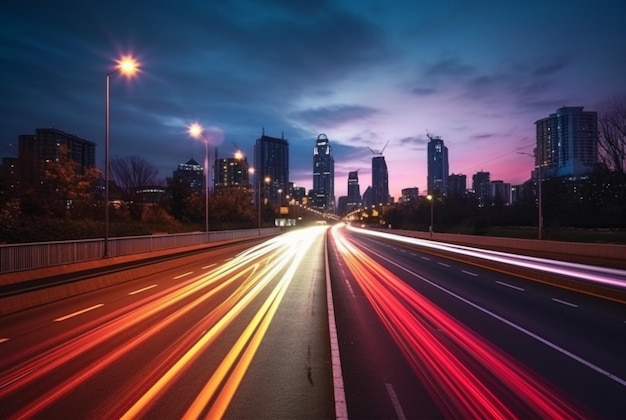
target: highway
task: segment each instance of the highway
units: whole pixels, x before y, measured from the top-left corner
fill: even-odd
[[[445,248],[450,255],[472,253],[486,261],[478,265],[432,252],[433,243],[336,225],[293,230],[257,245],[233,245],[186,258],[184,264],[118,285],[0,317],[0,418],[394,418],[622,418],[626,410],[626,309],[625,304],[529,280],[502,271],[502,263],[525,268],[623,287],[626,281],[625,271],[578,266],[451,246]],[[498,270],[489,269],[497,261]]]

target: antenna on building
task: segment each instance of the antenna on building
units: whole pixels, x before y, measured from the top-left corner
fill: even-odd
[[[265,136],[265,131],[263,126],[262,129],[262,135]]]
[[[388,140],[382,149],[383,150],[374,150],[368,147],[368,148],[372,153],[373,154],[377,156],[382,156],[384,151],[387,146],[389,142]]]

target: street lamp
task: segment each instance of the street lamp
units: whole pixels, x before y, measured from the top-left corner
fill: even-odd
[[[139,68],[138,62],[131,56],[124,56],[119,60],[117,60],[117,65],[114,70],[106,74],[105,109],[105,196],[105,225],[103,258],[108,257],[109,224],[109,194],[110,184],[109,180],[110,162],[110,137],[109,133],[110,115],[110,76],[119,71],[125,76],[130,77],[135,75]]]
[[[202,126],[198,123],[194,123],[189,126],[188,131],[191,137],[196,138],[203,137],[205,144],[205,157],[204,161],[205,183],[205,230],[207,234],[207,241],[209,241],[209,206],[208,202],[209,190],[209,168],[208,145],[209,141],[208,137],[204,134],[204,130]]]
[[[541,240],[542,238],[543,223],[542,210],[542,165],[540,164],[535,166],[535,177],[537,185],[538,207],[538,239]],[[536,160],[535,156],[528,153],[522,152],[517,153],[529,156]]]
[[[430,235],[431,239],[433,236],[433,223],[434,225],[433,216],[433,206],[434,196],[430,194],[429,193],[426,197],[430,202],[430,228],[429,226]]]

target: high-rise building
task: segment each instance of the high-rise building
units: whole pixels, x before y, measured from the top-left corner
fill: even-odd
[[[237,157],[222,158],[216,159],[214,167],[214,174],[215,178],[214,183],[217,190],[234,187],[241,188],[247,188],[250,186],[249,179],[248,163],[246,157],[236,156]]]
[[[419,188],[417,187],[411,187],[409,188],[405,188],[401,190],[402,197],[401,199],[402,203],[414,203],[418,202],[419,198]]]
[[[325,134],[320,134],[317,138],[313,153],[313,184],[314,198],[313,207],[321,211],[333,212],[335,208],[334,183],[334,160],[331,151],[331,147],[328,139]]]
[[[478,200],[480,205],[491,204],[491,195],[490,174],[489,172],[479,171],[472,176],[472,188]]]
[[[45,162],[50,161],[57,161],[62,157],[60,153],[66,153],[71,160],[76,163],[76,170],[78,174],[83,174],[87,168],[95,166],[95,143],[65,132],[55,128],[37,128],[35,135],[29,134],[19,135],[18,155],[20,176],[23,184],[28,185],[39,182],[39,178]]]
[[[436,192],[443,194],[447,194],[447,186],[449,169],[448,160],[448,150],[445,146],[443,140],[438,136],[433,137],[428,135],[429,141],[427,147],[427,185],[428,193],[432,194]]]
[[[204,182],[203,167],[192,158],[185,163],[179,164],[177,168],[173,173],[173,180],[181,183],[193,190],[203,191],[204,187]]]
[[[255,188],[261,188],[263,196],[276,205],[280,205],[282,197],[288,192],[289,184],[289,142],[283,137],[277,138],[266,136],[263,129],[262,136],[256,140],[254,151],[255,157],[254,161],[255,171]],[[269,180],[266,185],[265,179]]]
[[[507,206],[511,204],[511,183],[506,183],[501,180],[495,180],[490,182],[490,195],[491,199],[494,204],[503,205]]]
[[[390,204],[389,188],[388,183],[388,170],[384,156],[379,155],[372,158],[372,183],[371,187],[372,197],[372,205],[374,206]]]
[[[358,176],[358,170],[349,172],[347,184],[347,196],[345,212],[346,213],[350,212],[362,206],[362,200],[360,192],[360,188]]]
[[[457,198],[461,197],[465,194],[467,187],[467,179],[466,175],[462,174],[450,174],[448,177],[448,186],[447,190],[448,196]]]
[[[559,176],[578,177],[591,173],[598,162],[598,140],[597,113],[593,111],[583,111],[583,107],[562,107],[548,117],[535,122],[536,130],[535,168],[540,171],[542,177]]]

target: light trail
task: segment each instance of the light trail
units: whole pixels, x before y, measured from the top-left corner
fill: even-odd
[[[332,237],[342,258],[372,306],[406,358],[438,404],[444,415],[457,418],[505,418],[532,417],[569,419],[581,417],[577,409],[573,408],[557,393],[517,363],[451,317],[351,243],[338,229],[332,229]],[[465,362],[467,357],[471,358],[471,363]],[[476,361],[482,367],[477,370]],[[450,340],[455,344],[451,347]],[[516,401],[512,407],[511,401]]]
[[[12,365],[1,376],[0,398],[10,398],[11,394],[49,375],[54,370],[101,345],[125,331],[151,319],[184,299],[193,299],[158,322],[152,324],[101,358],[76,370],[72,375],[62,378],[55,387],[40,392],[35,400],[24,406],[14,416],[18,418],[41,417],[45,409],[118,360],[132,351],[218,294],[230,290],[228,295],[192,329],[188,331],[167,350],[171,353],[162,355],[162,360],[141,383],[134,384],[132,390],[126,394],[126,398],[115,401],[116,407],[108,407],[113,412],[126,413],[123,418],[134,418],[147,411],[164,392],[173,387],[194,362],[243,312],[266,288],[273,287],[272,296],[249,325],[242,338],[247,344],[237,361],[236,374],[222,380],[219,397],[213,400],[205,394],[198,395],[196,405],[211,409],[210,404],[217,402],[215,410],[225,410],[232,398],[264,335],[296,270],[312,244],[324,234],[325,228],[316,228],[307,233],[300,232],[296,235],[281,235],[242,253],[205,274],[194,277],[133,303],[110,314],[102,315],[109,320],[98,319],[67,333],[69,339],[55,338],[56,342],[43,343],[31,351],[34,356],[23,362]],[[285,273],[276,287],[272,285],[285,269]],[[224,362],[228,366],[234,363],[232,356]],[[175,360],[168,354],[182,354]],[[138,293],[152,286],[133,292]]]
[[[554,274],[562,275],[592,283],[626,289],[626,270],[559,261],[476,248],[464,246],[389,234],[382,232],[360,229],[348,225],[347,229],[363,234],[420,246],[492,261]]]

